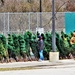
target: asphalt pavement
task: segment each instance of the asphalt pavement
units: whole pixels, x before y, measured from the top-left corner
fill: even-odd
[[[68,59],[64,60],[60,60],[57,62],[42,61],[41,62],[39,61],[34,61],[30,62],[32,61],[24,62],[20,62],[6,63],[0,63],[0,68],[5,68],[3,69],[10,68],[15,68],[19,67],[17,68],[22,67],[33,67],[33,69],[18,70],[12,70],[4,71],[0,71],[0,75],[75,75],[75,60],[71,59],[68,60]]]
[[[56,62],[49,62],[49,60],[45,61],[33,61],[23,62],[19,62],[5,63],[0,63],[0,68],[14,68],[25,67],[23,68],[28,67],[32,67],[38,69],[39,68],[40,69],[45,68],[43,69],[47,68],[45,69],[49,68],[53,68],[64,67],[64,68],[67,67],[74,67],[73,64],[75,64],[75,60],[73,59],[67,59],[63,60],[60,60]]]

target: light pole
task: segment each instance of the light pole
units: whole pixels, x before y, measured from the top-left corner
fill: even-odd
[[[42,1],[40,0],[40,28],[42,28],[42,12],[41,14],[42,10]]]
[[[55,52],[56,50],[56,45],[55,32],[55,5],[54,1],[56,0],[52,0],[52,51]]]
[[[54,1],[56,0],[52,0],[52,52],[49,52],[49,60],[52,62],[57,62],[59,59],[59,52],[56,52],[56,43],[55,30],[55,6]]]

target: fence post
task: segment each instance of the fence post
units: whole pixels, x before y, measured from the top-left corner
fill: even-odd
[[[8,34],[9,32],[9,11],[8,13]]]
[[[5,34],[5,24],[6,26],[5,21],[5,12],[4,15],[4,36]]]
[[[38,12],[37,14],[37,29],[38,27]]]
[[[28,27],[30,31],[30,13],[29,11],[28,18]]]

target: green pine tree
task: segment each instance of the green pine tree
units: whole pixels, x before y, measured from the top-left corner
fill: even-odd
[[[20,53],[23,58],[26,58],[27,51],[25,42],[24,37],[21,33],[18,37],[19,39],[19,41]]]
[[[14,52],[16,56],[20,56],[20,49],[19,44],[19,40],[17,35],[13,33],[12,35],[13,41],[14,46],[13,44],[14,48],[13,46],[14,49]]]

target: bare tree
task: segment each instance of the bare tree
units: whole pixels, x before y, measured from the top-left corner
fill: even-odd
[[[26,0],[30,3],[33,1],[31,0]]]
[[[1,0],[2,4],[3,6],[4,4],[4,0]]]
[[[69,11],[73,11],[71,12],[75,11],[75,0],[69,0],[66,5],[66,10]]]

